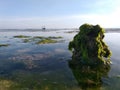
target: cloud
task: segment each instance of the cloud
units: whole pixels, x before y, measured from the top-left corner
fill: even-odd
[[[116,8],[116,10],[110,13],[106,14],[93,14],[79,15],[72,16],[77,19],[75,20],[78,22],[80,22],[81,19],[82,22],[94,24],[98,24],[102,26],[107,28],[112,27],[116,28],[119,27],[120,27],[120,23],[119,25],[120,21],[120,17],[119,19],[120,13],[120,12],[119,8]]]

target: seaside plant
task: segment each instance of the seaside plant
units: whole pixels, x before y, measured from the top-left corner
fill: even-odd
[[[94,65],[92,64],[110,64],[111,61],[110,60],[111,52],[106,44],[103,40],[104,36],[104,32],[105,32],[103,28],[102,29],[99,25],[95,25],[83,24],[84,25],[80,26],[79,30],[80,30],[78,34],[74,37],[73,42],[72,40],[69,44],[69,51],[70,49],[73,53],[73,59],[79,61],[81,63],[90,65],[90,64]]]

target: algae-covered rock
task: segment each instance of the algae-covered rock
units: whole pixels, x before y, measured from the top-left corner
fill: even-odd
[[[107,46],[103,40],[104,36],[104,29],[102,29],[99,25],[95,25],[95,26],[87,24],[83,24],[79,29],[80,29],[79,33],[74,37],[73,42],[72,40],[69,44],[69,51],[70,49],[73,53],[71,62],[70,60],[69,62],[69,66],[71,69],[73,73],[73,74],[78,82],[78,83],[81,87],[83,89],[87,90],[87,88],[92,87],[94,87],[99,88],[102,84],[103,83],[102,79],[103,77],[107,77],[108,73],[110,69],[110,59],[111,53]]]
[[[69,44],[69,51],[70,49],[73,53],[73,56],[72,56],[75,61],[75,62],[73,60],[73,63],[76,63],[76,61],[78,61],[77,63],[89,64],[87,65],[93,64],[91,65],[96,64],[110,64],[110,59],[111,53],[109,49],[108,48],[108,47],[103,40],[104,36],[104,31],[105,33],[104,29],[102,29],[99,25],[95,25],[83,24],[84,25],[80,26],[79,30],[80,30],[78,34],[74,37],[73,42],[72,40]]]

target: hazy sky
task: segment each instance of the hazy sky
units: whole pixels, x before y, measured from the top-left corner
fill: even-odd
[[[48,28],[78,28],[81,24],[85,23],[98,24],[105,28],[108,27],[108,28],[113,27],[120,27],[120,0],[0,0],[0,28],[42,28],[40,27],[45,26]]]

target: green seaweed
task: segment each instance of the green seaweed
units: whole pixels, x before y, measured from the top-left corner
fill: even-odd
[[[31,42],[31,39],[23,39],[23,42],[26,43]]]
[[[58,42],[55,40],[51,40],[53,39],[45,38],[47,39],[43,39],[35,43],[38,44],[45,44],[54,43]]]
[[[18,35],[19,36],[14,36],[14,38],[22,38],[23,43],[27,43],[32,42],[36,44],[43,44],[56,43],[59,41],[62,42],[58,39],[64,38],[60,36],[51,36],[47,37],[41,36],[36,36],[32,37],[30,36]],[[57,39],[59,40],[56,40]]]
[[[34,36],[33,39],[45,39],[45,37],[41,36]]]
[[[64,37],[58,36],[59,37],[50,36],[47,38],[52,39],[60,39]]]
[[[63,33],[69,33],[69,34],[73,33],[77,33],[79,31],[76,30],[72,31],[68,31]]]
[[[16,35],[18,36],[14,36],[14,38],[30,38],[30,36],[20,35]]]
[[[10,45],[11,44],[0,44],[0,47],[6,47]]]
[[[33,39],[60,39],[64,37],[58,36],[51,36],[47,37],[41,36],[34,36]]]

